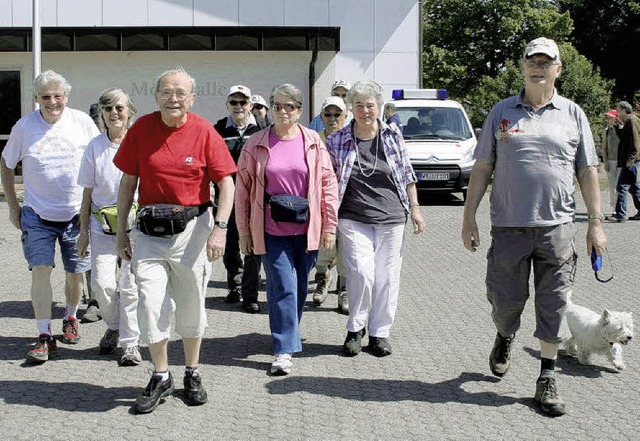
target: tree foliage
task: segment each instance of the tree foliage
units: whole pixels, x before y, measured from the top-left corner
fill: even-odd
[[[602,79],[598,70],[567,41],[573,28],[573,23],[568,11],[561,13],[555,3],[545,0],[427,0],[424,4],[424,21],[423,86],[429,88],[448,88],[452,97],[467,104],[472,122],[476,127],[482,124],[487,111],[499,101],[518,92],[523,86],[523,79],[520,70],[520,61],[526,42],[541,36],[552,38],[560,45],[563,71],[556,84],[560,93],[579,104],[585,111],[592,123],[602,121],[602,114],[610,107],[610,92],[613,82]]]

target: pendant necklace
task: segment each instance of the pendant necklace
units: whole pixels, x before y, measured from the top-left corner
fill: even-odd
[[[379,132],[376,132],[375,139],[376,141],[375,158],[372,171],[368,174],[365,173],[361,165],[360,154],[356,137],[354,130],[354,142],[356,146],[357,158],[358,166],[362,175],[366,178],[371,177],[376,170],[377,166],[378,158],[378,152],[380,140],[380,136]]]

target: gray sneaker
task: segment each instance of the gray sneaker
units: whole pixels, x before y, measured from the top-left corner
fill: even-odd
[[[99,321],[102,319],[102,315],[97,303],[89,305],[82,318],[80,323],[91,323]]]
[[[331,272],[327,272],[324,277],[317,275],[316,274],[317,286],[313,294],[313,302],[318,305],[322,304],[326,300],[328,296],[329,290],[330,285],[332,281],[332,276]]]
[[[113,330],[107,329],[99,344],[99,354],[111,354],[117,349],[119,341],[119,330]]]
[[[337,308],[339,313],[347,315],[349,314],[349,307],[348,298],[346,290],[340,290],[338,293],[338,308]]]
[[[541,377],[537,380],[534,400],[541,404],[541,409],[543,413],[552,416],[560,416],[565,414],[565,405],[562,399],[557,392],[557,386],[555,377]]]
[[[141,354],[140,354],[138,346],[132,346],[124,349],[124,353],[121,358],[119,362],[120,366],[136,366],[140,364],[142,360]]]

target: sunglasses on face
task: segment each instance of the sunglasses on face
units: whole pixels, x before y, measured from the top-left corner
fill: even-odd
[[[228,103],[232,106],[234,106],[239,105],[243,107],[247,105],[247,101],[245,100],[237,101],[239,100],[229,100]]]
[[[553,65],[558,64],[554,62],[544,61],[526,60],[525,65],[531,68],[541,68],[545,70],[546,70],[550,69]]]
[[[342,113],[324,113],[323,115],[324,117],[329,119],[330,118],[337,118],[341,117]]]
[[[254,105],[253,109],[260,110],[265,109],[266,107],[262,105],[258,104],[254,104]]]
[[[116,105],[118,106],[105,106],[101,108],[108,113],[110,113],[115,107],[115,110],[119,113],[123,113],[125,109],[125,107],[121,105]]]
[[[301,106],[296,104],[290,103],[273,103],[271,107],[273,107],[271,108],[277,112],[278,112],[283,109],[287,112],[291,112],[296,109],[300,108]]]
[[[341,98],[345,98],[347,97],[347,93],[333,93],[332,96],[341,97]]]

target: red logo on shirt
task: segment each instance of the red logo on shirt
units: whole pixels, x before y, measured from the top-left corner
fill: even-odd
[[[503,119],[500,124],[498,128],[498,141],[506,143],[510,142],[509,141],[509,137],[516,133],[523,133],[523,130],[514,128],[509,128],[510,121],[506,119]]]

